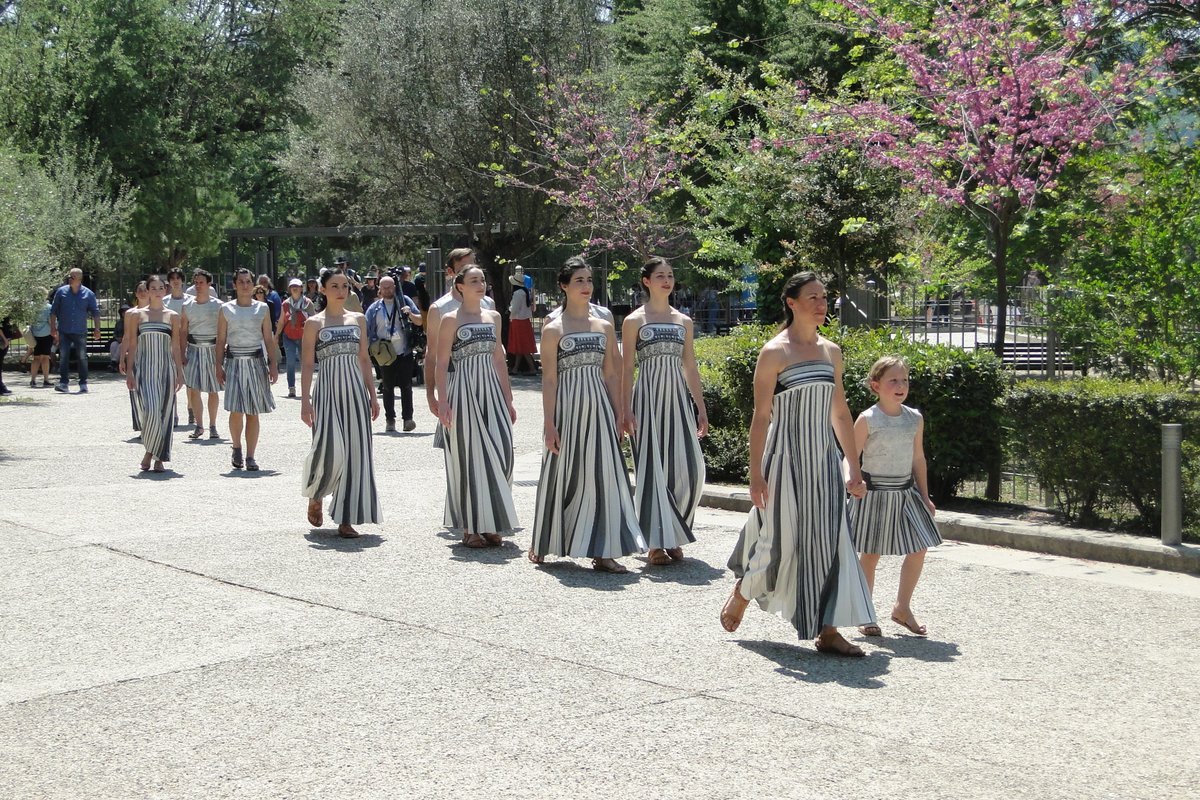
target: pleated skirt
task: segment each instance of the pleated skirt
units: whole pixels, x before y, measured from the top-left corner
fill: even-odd
[[[447,392],[454,415],[454,424],[444,431],[444,454],[447,483],[444,517],[444,527],[455,533],[495,533],[507,535],[519,529],[511,487],[515,459],[512,424],[491,354],[482,354],[460,359],[449,377]]]
[[[859,552],[883,555],[906,555],[934,547],[942,543],[935,521],[924,504],[917,488],[911,485],[911,475],[893,478],[872,475],[869,482],[871,487],[863,499],[851,497],[847,502],[847,509],[854,545]]]
[[[269,413],[276,408],[269,381],[266,360],[260,349],[249,352],[229,351],[224,361],[225,379],[223,407],[227,412],[254,415]]]
[[[216,375],[215,345],[188,343],[186,350],[186,362],[184,366],[184,381],[187,388],[206,393],[214,393],[221,390]]]
[[[691,528],[705,480],[705,464],[696,431],[695,413],[679,359],[671,356],[656,356],[642,361],[633,394],[633,409],[637,424],[633,447],[636,480],[634,499],[641,530],[650,548],[676,548],[695,541]]]
[[[613,558],[646,551],[646,542],[641,533],[617,434],[614,414],[599,367],[588,366],[559,371],[555,422],[559,436],[559,454],[545,452],[540,475],[532,549],[536,554],[585,558]]]
[[[330,518],[338,524],[373,524],[383,522],[374,475],[369,392],[364,384],[357,354],[339,354],[323,359],[311,394],[314,418],[311,447],[304,464],[301,493],[312,500],[332,495],[329,507]]]
[[[849,536],[845,507],[845,492],[838,451],[833,445],[826,407],[816,414],[804,409],[804,388],[777,395],[762,464],[768,487],[767,508],[751,510],[727,565],[742,581],[741,596],[757,602],[762,609],[790,621],[800,638],[814,639],[825,626],[842,627],[874,623],[876,619],[867,584]],[[788,408],[798,402],[801,408]]]
[[[176,402],[175,385],[175,364],[172,353],[172,343],[170,334],[157,331],[139,333],[135,364],[135,414],[140,422],[143,448],[157,460],[170,461]]]

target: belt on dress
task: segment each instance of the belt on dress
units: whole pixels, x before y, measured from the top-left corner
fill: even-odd
[[[189,344],[201,346],[215,346],[216,340],[216,336],[210,337],[196,336],[189,334],[187,339]]]
[[[904,476],[872,476],[870,473],[862,472],[863,479],[867,486],[868,490],[881,491],[901,491],[909,489],[915,484],[912,475]]]
[[[261,346],[251,349],[235,348],[227,345],[226,352],[226,356],[233,358],[256,357],[260,359],[264,357]]]

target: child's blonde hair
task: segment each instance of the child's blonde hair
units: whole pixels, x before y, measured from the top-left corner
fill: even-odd
[[[863,386],[874,394],[871,384],[880,381],[887,372],[889,370],[895,367],[903,368],[906,373],[910,370],[906,360],[902,356],[893,354],[880,357],[872,366],[863,382]]]

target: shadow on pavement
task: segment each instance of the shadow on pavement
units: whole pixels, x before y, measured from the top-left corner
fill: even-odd
[[[643,557],[638,559],[642,577],[654,583],[687,585],[691,586],[708,585],[721,578],[725,573],[725,569],[718,569],[701,560],[685,557],[682,561],[662,566],[652,566]]]
[[[281,473],[272,469],[260,469],[256,471],[230,469],[226,472],[220,474],[224,477],[231,477],[245,479],[254,479],[277,476]]]
[[[641,573],[635,569],[626,574],[601,573],[591,568],[590,563],[586,566],[567,560],[549,560],[554,557],[547,557],[546,562],[536,568],[556,578],[564,587],[590,589],[602,591],[619,591],[639,581]]]
[[[305,539],[309,541],[311,547],[318,550],[354,553],[379,546],[387,540],[377,534],[362,534],[356,538],[344,538],[337,535],[336,528],[331,529],[314,529],[304,535]]]
[[[132,478],[140,480],[165,481],[171,479],[185,477],[181,474],[170,468],[166,468],[163,472],[155,472],[151,470],[141,471],[135,473],[131,475]]]
[[[522,548],[515,542],[509,540],[498,546],[491,546],[483,548],[471,548],[464,545],[459,537],[453,537],[455,542],[447,547],[451,553],[451,561],[461,563],[492,565],[504,564],[523,555]]]
[[[736,640],[739,646],[773,661],[780,666],[775,670],[779,674],[812,684],[836,683],[849,688],[877,689],[887,686],[877,678],[888,672],[892,655],[872,652],[862,658],[851,658],[820,654],[810,645],[805,646],[768,641],[750,640]]]
[[[913,635],[899,635],[894,637],[872,637],[867,640],[872,646],[889,651],[896,657],[936,663],[952,663],[962,654],[957,644],[950,642],[944,642]]]

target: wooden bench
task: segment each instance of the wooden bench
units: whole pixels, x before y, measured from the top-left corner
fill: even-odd
[[[1001,360],[1004,365],[1014,369],[1027,370],[1046,370],[1049,365],[1049,351],[1046,342],[1003,342]],[[1074,370],[1073,353],[1069,350],[1060,349],[1055,352],[1055,370]],[[994,342],[979,343],[975,349],[994,352]]]

